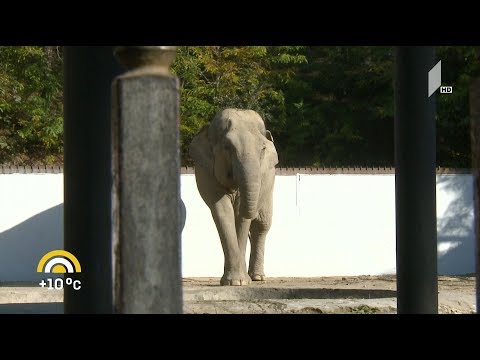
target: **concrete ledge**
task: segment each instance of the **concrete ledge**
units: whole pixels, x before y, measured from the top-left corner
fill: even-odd
[[[224,287],[219,285],[219,278],[184,278],[184,312],[188,314],[348,314],[396,314],[396,276],[388,276],[327,277],[315,278],[270,278],[265,282],[255,282],[248,286],[242,287]],[[469,274],[465,276],[439,276],[439,313],[448,314],[475,313],[475,278]]]
[[[396,314],[396,276],[359,276],[354,277],[289,278],[271,278],[264,282],[255,282],[245,287],[225,287],[219,285],[219,278],[183,278],[184,314]],[[13,284],[9,287],[3,282],[0,286],[0,314],[8,313],[13,314],[29,313],[33,314],[54,313],[63,313],[63,292],[44,289],[28,284]],[[475,310],[475,277],[471,274],[463,276],[439,276],[439,314],[473,314]]]

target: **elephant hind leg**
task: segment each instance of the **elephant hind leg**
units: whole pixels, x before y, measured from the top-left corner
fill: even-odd
[[[250,235],[251,249],[248,274],[253,281],[263,281],[267,278],[264,273],[264,260],[265,242],[269,227],[262,223],[257,220],[253,220],[250,229]]]

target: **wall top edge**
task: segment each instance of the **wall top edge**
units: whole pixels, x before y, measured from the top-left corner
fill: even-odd
[[[395,167],[276,167],[276,175],[317,174],[395,174]],[[58,174],[59,173],[63,173],[63,165],[42,165],[26,166],[4,165],[0,165],[0,174],[11,174],[50,173]],[[472,169],[464,168],[448,168],[436,167],[436,174],[472,174]],[[194,167],[180,167],[180,174],[194,174]]]

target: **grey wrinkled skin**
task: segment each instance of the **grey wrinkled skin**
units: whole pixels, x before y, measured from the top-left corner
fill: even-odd
[[[180,219],[180,228],[182,232],[183,230],[185,225],[186,219],[186,208],[184,203],[182,199],[180,199],[179,207]]]
[[[221,285],[246,285],[253,281],[265,281],[264,266],[264,258],[265,240],[272,223],[273,191],[275,176],[275,165],[279,162],[271,133],[265,127],[263,120],[257,112],[250,110],[226,109],[216,114],[210,124],[204,126],[193,139],[190,145],[189,152],[195,163],[195,171],[197,186],[201,196],[211,211],[221,242],[225,258],[224,273],[220,281]],[[245,264],[247,238],[250,238],[251,250],[248,272]]]

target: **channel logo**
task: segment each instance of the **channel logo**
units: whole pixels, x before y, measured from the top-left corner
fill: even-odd
[[[453,87],[451,86],[441,86],[441,59],[428,73],[428,98],[436,92],[436,90],[440,88],[440,93],[443,94],[452,94],[453,92]]]
[[[37,267],[37,272],[52,273],[81,273],[81,266],[78,260],[74,255],[67,251],[63,250],[53,250],[44,255],[40,260]]]

